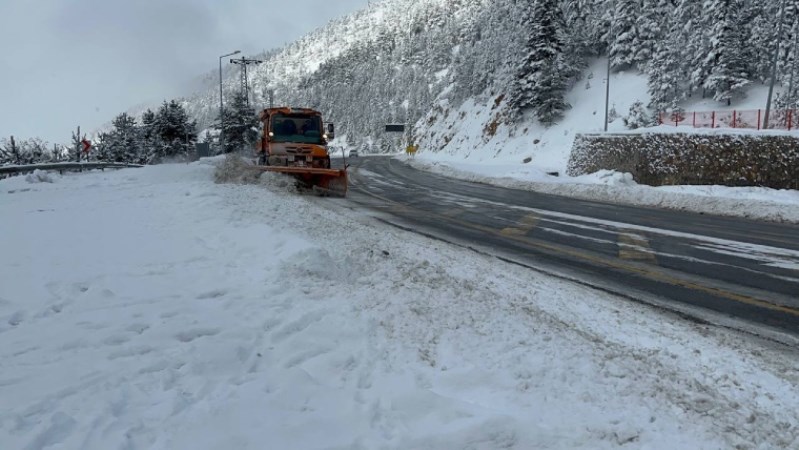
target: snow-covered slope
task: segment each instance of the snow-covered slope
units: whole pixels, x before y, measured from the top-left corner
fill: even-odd
[[[55,176],[47,183],[31,183],[20,177],[0,181],[0,217],[0,256],[0,449],[92,449],[431,448],[571,448],[598,449],[797,448],[799,381],[795,369],[796,356],[720,329],[684,321],[637,305],[380,224],[331,200],[292,196],[274,178],[263,178],[260,185],[214,185],[214,160],[196,163]]]
[[[509,125],[503,107],[504,97],[496,96],[485,104],[471,100],[456,108],[451,108],[448,101],[443,101],[427,115],[417,135],[420,154],[426,156],[433,152],[437,161],[463,161],[479,164],[495,164],[522,163],[525,158],[532,158],[527,164],[543,171],[555,171],[564,173],[575,134],[589,132],[598,132],[604,130],[606,59],[597,59],[591,63],[580,81],[571,89],[565,100],[572,106],[563,119],[552,126],[546,127],[531,119],[520,125]],[[609,127],[610,131],[625,130],[620,115],[626,115],[631,105],[637,100],[648,102],[646,77],[636,72],[622,72],[611,75],[611,111],[617,112]],[[489,131],[492,123],[498,124],[493,131]]]
[[[323,106],[326,97],[334,96],[335,92],[305,93],[297,87],[304,83],[325,65],[340,59],[346,60],[368,48],[371,69],[375,70],[374,61],[381,61],[381,53],[406,52],[404,45],[415,35],[421,33],[428,34],[429,22],[438,18],[453,27],[461,27],[470,22],[470,17],[477,15],[476,9],[484,6],[485,0],[384,0],[372,2],[367,8],[333,20],[324,27],[313,31],[302,38],[266,55],[255,55],[265,59],[265,63],[250,69],[250,87],[256,106],[267,106],[272,90],[276,104],[296,105],[318,107],[332,118],[345,123],[342,131],[346,132],[351,118],[347,118],[348,109],[342,103],[332,110]],[[203,127],[209,125],[218,114],[218,86],[214,80],[203,90],[188,98],[187,106]],[[239,71],[227,68],[225,72],[224,88],[227,96],[240,88]],[[424,41],[418,38],[418,45],[422,45]]]

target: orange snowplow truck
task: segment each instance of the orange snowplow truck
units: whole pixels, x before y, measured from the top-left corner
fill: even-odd
[[[281,107],[264,109],[260,114],[260,119],[263,125],[261,138],[256,146],[259,169],[267,171],[287,174],[294,177],[304,186],[312,189],[317,193],[329,195],[345,196],[347,189],[347,169],[331,169],[328,142],[334,138],[334,128],[332,123],[324,124],[321,113],[313,109]]]

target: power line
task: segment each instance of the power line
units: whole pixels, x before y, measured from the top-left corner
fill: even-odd
[[[249,106],[249,89],[248,84],[247,65],[255,65],[259,64],[263,62],[262,60],[250,59],[243,57],[239,58],[241,59],[230,59],[230,63],[240,65],[242,66],[241,77],[241,89],[245,94],[246,98],[247,106]]]

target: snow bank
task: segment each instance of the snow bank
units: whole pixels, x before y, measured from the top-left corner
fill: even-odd
[[[53,183],[54,181],[52,175],[48,172],[40,169],[36,169],[31,173],[30,173],[25,176],[25,180],[29,183]]]
[[[297,193],[296,182],[290,177],[274,173],[252,170],[253,164],[244,158],[238,155],[233,154],[215,159],[214,179],[216,183],[255,184],[269,185],[275,188],[279,188],[288,193]]]
[[[379,224],[341,200],[291,195],[273,184],[214,184],[219,158],[200,162],[81,174],[23,191],[10,180],[0,181],[0,216],[14,219],[0,221],[0,441],[1,449],[78,448],[82,449],[345,448],[650,448],[796,448],[799,423],[799,392],[794,353],[719,329],[687,322],[642,306]]]
[[[425,154],[420,154],[413,159],[403,155],[396,157],[421,170],[425,170],[463,180],[584,199],[633,205],[658,207],[712,214],[782,222],[799,223],[799,191],[751,187],[701,186],[668,186],[654,187],[636,184],[631,174],[603,170],[593,174],[575,177],[552,176],[535,167],[521,164],[476,164],[452,161],[442,162]]]

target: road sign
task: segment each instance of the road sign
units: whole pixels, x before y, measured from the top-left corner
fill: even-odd
[[[82,139],[81,143],[83,146],[83,151],[84,153],[88,153],[91,148],[91,142],[86,139]]]
[[[385,128],[386,133],[387,132],[404,132],[405,128],[405,124],[387,124]]]

